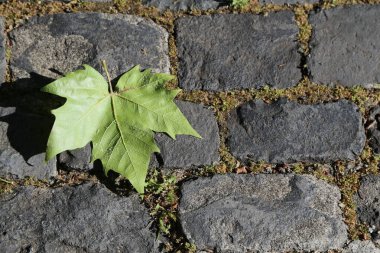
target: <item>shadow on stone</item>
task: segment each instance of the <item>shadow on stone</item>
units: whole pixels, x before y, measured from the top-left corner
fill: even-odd
[[[98,180],[110,190],[114,193],[120,195],[124,196],[128,196],[135,192],[132,185],[130,184],[128,180],[124,179],[117,180],[120,174],[111,170],[109,171],[107,175],[106,174],[103,168],[102,164],[100,160],[95,160],[93,164],[93,168],[89,171],[88,171],[90,175],[92,175],[96,176]]]
[[[8,125],[6,133],[10,146],[20,153],[26,162],[32,157],[38,154],[45,153],[47,141],[54,121],[54,117],[50,111],[64,104],[65,99],[46,93],[40,91],[40,88],[55,80],[32,73],[30,78],[20,79],[14,82],[2,84],[0,88],[0,123],[5,121]]]

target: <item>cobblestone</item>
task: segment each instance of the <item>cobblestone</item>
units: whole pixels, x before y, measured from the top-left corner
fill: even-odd
[[[11,32],[10,37],[13,45],[10,65],[14,81],[18,79],[31,78],[31,72],[47,78],[57,78],[61,75],[74,70],[83,64],[87,64],[101,71],[100,60],[106,60],[111,78],[115,78],[128,70],[135,65],[139,64],[144,68],[151,68],[158,72],[169,72],[169,65],[167,40],[168,36],[166,31],[151,21],[134,16],[91,13],[81,13],[77,14],[59,14],[33,18],[25,25]]]
[[[357,107],[348,101],[341,101],[333,103],[310,105],[303,105],[282,99],[271,104],[267,104],[260,100],[248,102],[231,113],[228,126],[229,130],[228,145],[233,155],[244,161],[250,160],[257,161],[264,161],[272,163],[287,163],[300,161],[309,162],[325,162],[339,160],[354,160],[361,152],[365,143],[365,135],[362,123],[362,117]]]
[[[298,67],[301,56],[297,51],[298,47],[296,40],[298,31],[293,13],[286,11],[271,13],[266,16],[247,14],[235,14],[179,18],[176,23],[176,34],[179,62],[179,85],[186,90],[192,90],[199,89],[215,91],[245,88],[258,88],[267,84],[276,88],[285,88],[293,86],[301,79],[301,71]]]
[[[340,199],[340,193],[338,188],[310,176],[288,175],[218,175],[211,178],[200,178],[196,180],[186,182],[182,185],[179,211],[182,227],[189,240],[196,245],[198,250],[215,249],[219,252],[285,252],[294,250],[315,251],[324,251],[341,248],[347,239],[346,226],[343,222],[338,204]]]
[[[176,11],[185,10],[193,10],[191,9],[203,10],[216,9],[220,6],[229,4],[228,0],[204,0],[200,1],[196,0],[143,0],[142,3],[148,5],[146,6],[151,6],[156,7],[160,10],[162,11],[168,9]]]
[[[150,217],[147,211],[136,194],[126,198],[122,198],[111,192],[103,186],[90,183],[79,186],[67,186],[55,189],[47,188],[36,188],[31,186],[18,188],[12,193],[1,196],[0,214],[2,218],[0,222],[0,252],[21,252],[27,250],[31,252],[145,252],[155,252],[158,248],[155,242],[155,233],[150,230]]]
[[[380,33],[374,31],[380,30],[380,6],[376,5],[357,5],[353,6],[335,8],[311,14],[310,21],[313,30],[313,34],[310,42],[311,52],[308,63],[313,81],[318,83],[336,85],[342,85],[351,87],[355,85],[361,85],[367,87],[372,87],[376,84],[380,84],[380,60],[378,56],[380,53]]]
[[[380,177],[373,175],[370,175],[363,177],[360,183],[360,187],[356,196],[356,203],[357,207],[358,219],[365,224],[366,224],[371,231],[373,236],[375,240],[379,240],[380,222],[380,215],[379,217],[380,209],[379,197],[380,191]]]

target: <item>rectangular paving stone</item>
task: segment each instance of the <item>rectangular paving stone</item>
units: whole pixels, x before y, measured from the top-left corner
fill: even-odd
[[[185,10],[190,10],[195,9],[202,10],[217,9],[219,6],[224,5],[228,5],[230,1],[226,0],[173,0],[142,0],[142,3],[148,6],[152,6],[157,8],[162,11],[168,9],[176,11]]]
[[[272,87],[279,88],[293,87],[302,78],[299,67],[302,58],[298,52],[297,37],[298,29],[292,11],[283,11],[275,13],[271,13],[266,16],[247,14],[231,14],[211,15],[179,18],[175,24],[175,29],[179,62],[179,85],[186,90],[192,90],[199,89],[216,91],[246,88],[257,88],[267,84]]]
[[[41,93],[38,89],[30,87],[27,92],[25,89],[17,90],[16,85],[5,85],[0,88],[0,176],[10,176],[18,178],[33,177],[40,179],[48,179],[57,175],[56,160],[55,158],[45,163],[45,153],[47,140],[53,123],[54,117],[50,113],[50,109],[55,108],[51,103],[50,96]]]
[[[86,2],[103,3],[111,3],[114,1],[112,0],[81,0],[81,2]],[[58,2],[69,3],[73,0],[38,0],[43,3],[46,2]],[[27,2],[36,2],[36,0],[20,0],[18,1]],[[8,0],[4,0],[5,3]]]
[[[376,154],[380,154],[380,106],[378,105],[370,109],[369,114],[367,119],[368,125],[369,125],[367,129],[368,143],[369,145]]]
[[[311,14],[309,20],[313,30],[312,36],[310,42],[311,51],[308,61],[308,65],[311,75],[313,81],[321,84],[332,85],[342,85],[350,87],[357,85],[361,85],[365,87],[372,87],[376,84],[380,83],[380,14],[380,5],[354,5],[354,6],[334,8]]]
[[[13,80],[24,79],[33,79],[32,73],[55,79],[69,72],[77,69],[83,64],[87,64],[103,72],[99,61],[106,60],[112,79],[122,74],[135,65],[140,64],[143,69],[150,68],[157,72],[169,72],[169,64],[167,39],[168,35],[164,29],[151,21],[136,16],[111,14],[91,13],[65,13],[31,18],[25,25],[13,30],[10,34],[12,45],[12,54],[10,65]]]
[[[0,86],[5,81],[6,69],[6,58],[5,54],[6,48],[6,40],[4,22],[4,20],[1,16],[0,19]]]
[[[306,162],[326,162],[340,160],[354,160],[361,152],[365,144],[365,132],[362,123],[362,117],[357,106],[349,101],[344,100],[324,104],[304,105],[284,99],[281,99],[271,104],[266,104],[261,100],[251,101],[243,105],[232,112],[228,120],[228,127],[229,131],[227,143],[233,155],[239,159],[246,162],[250,160],[257,161],[264,161],[272,163],[288,163],[301,161]]]
[[[360,187],[355,197],[357,209],[357,216],[360,222],[367,225],[371,230],[372,239],[379,243],[380,241],[380,204],[379,200],[380,192],[380,176],[376,175],[367,175],[362,178],[360,182]]]
[[[158,162],[159,165],[166,168],[190,168],[205,165],[210,165],[219,162],[219,152],[218,154],[220,139],[219,134],[219,130],[216,119],[213,112],[201,105],[189,102],[177,101],[176,103],[191,125],[202,137],[202,139],[196,138],[192,136],[180,135],[174,140],[164,134],[157,134],[155,139],[161,151],[158,155],[160,158]]]
[[[312,4],[319,3],[319,1],[317,0],[260,0],[258,1],[262,4],[275,4],[279,5],[286,4]]]
[[[217,175],[210,178],[201,178],[183,183],[181,190],[181,198],[179,208],[179,220],[186,236],[190,242],[195,244],[198,250],[209,250],[213,252],[296,252],[325,252],[330,249],[341,249],[347,240],[347,228],[343,221],[342,213],[338,206],[341,195],[338,188],[311,176],[301,175],[282,175],[278,174],[266,175],[244,175],[230,174],[228,175]]]
[[[342,253],[380,253],[380,249],[378,248],[376,248],[375,244],[374,244],[370,241],[363,241],[355,240],[348,245],[347,248],[342,251]]]
[[[16,188],[14,192],[0,196],[0,251],[5,253],[18,252],[55,252],[59,253],[70,252],[138,252],[145,253],[158,252],[158,245],[155,232],[150,230],[152,220],[137,194],[126,197],[120,197],[101,185],[87,183],[79,186],[66,186],[58,188],[38,188],[31,186]]]

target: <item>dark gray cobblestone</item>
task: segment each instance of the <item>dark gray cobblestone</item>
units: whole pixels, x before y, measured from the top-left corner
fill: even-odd
[[[51,130],[47,127],[52,121],[37,115],[31,115],[27,113],[13,113],[15,112],[14,108],[5,109],[0,107],[0,176],[12,176],[17,178],[34,177],[40,179],[49,179],[49,178],[57,175],[56,163],[56,159],[52,159],[47,164],[45,161],[45,155],[44,151],[40,149],[40,138],[46,135]],[[22,132],[23,141],[17,134]],[[37,152],[33,152],[33,149],[37,149]]]
[[[361,152],[365,144],[366,139],[362,122],[362,117],[357,106],[345,100],[332,103],[309,105],[304,105],[282,99],[271,104],[267,104],[260,100],[248,102],[231,113],[228,122],[229,133],[228,145],[233,155],[243,161],[251,160],[256,161],[264,161],[272,163],[287,163],[300,161],[309,162],[324,162],[340,160],[354,160]]]
[[[298,30],[292,11],[283,11],[276,13],[270,13],[266,16],[247,14],[234,14],[214,15],[195,17],[184,17],[177,20],[175,29],[177,42],[179,62],[179,85],[186,90],[192,90],[199,89],[217,91],[244,88],[257,88],[267,84],[276,88],[284,88],[294,86],[301,78],[301,71],[298,67],[301,57],[298,52],[297,37]]]
[[[380,30],[380,5],[353,5],[355,6],[333,8],[309,15],[313,31],[310,43],[311,51],[308,64],[313,81],[318,83],[336,85],[338,84],[351,87],[355,85],[362,85],[366,87],[371,87],[375,84],[380,84],[380,57],[380,32],[376,32]]]
[[[53,124],[54,119],[50,114],[51,105],[49,103],[49,96],[40,93],[37,95],[34,88],[18,90],[16,95],[8,90],[17,91],[17,84],[11,85],[8,84],[0,87],[0,176],[10,176],[18,178],[33,177],[40,179],[48,179],[53,176],[57,175],[56,162],[55,158],[46,163],[45,160],[45,154],[47,139]]]
[[[379,203],[380,195],[380,176],[373,175],[369,175],[362,178],[360,183],[360,187],[356,196],[357,214],[360,221],[368,226],[374,240],[380,242],[380,201]]]
[[[373,107],[370,111],[367,124],[368,126],[368,130],[369,144],[375,153],[379,154],[380,152],[380,106]]]
[[[201,105],[188,102],[184,102],[178,101],[177,104],[180,109],[193,127],[203,138],[201,139],[190,136],[182,135],[184,136],[177,136],[176,141],[164,134],[159,134],[155,137],[158,146],[160,147],[161,153],[160,153],[162,166],[166,168],[190,168],[194,166],[211,165],[219,161],[219,131],[215,116],[211,110]]]
[[[216,9],[220,6],[226,5],[230,4],[228,0],[200,0],[202,1],[196,0],[142,0],[142,3],[148,6],[151,6],[156,7],[160,10],[166,10],[168,9],[176,11],[196,9],[201,10]]]
[[[4,253],[19,252],[146,252],[156,252],[157,245],[155,233],[149,230],[151,220],[147,211],[141,203],[138,194],[122,198],[111,192],[103,186],[89,183],[76,187],[67,186],[55,189],[47,188],[36,188],[31,186],[18,188],[12,193],[1,196],[0,201],[0,251]]]
[[[94,165],[91,162],[91,155],[92,149],[90,143],[83,148],[69,151],[66,151],[58,155],[58,162],[62,165],[67,169],[71,170],[71,169],[87,171],[93,169]]]
[[[6,63],[6,58],[5,53],[6,49],[5,48],[6,40],[5,36],[4,19],[0,17],[0,86],[5,81]]]
[[[258,1],[262,4],[274,4],[278,5],[289,4],[312,4],[319,3],[319,0],[260,0]]]
[[[380,253],[380,249],[376,248],[376,246],[370,241],[359,241],[357,240],[352,242],[341,252],[344,253]]]
[[[42,3],[57,2],[69,3],[73,1],[74,0],[38,0],[39,1]],[[81,0],[81,2],[85,2],[102,3],[111,3],[114,1],[112,0]],[[18,1],[25,2],[37,2],[37,0],[24,0],[20,0]],[[7,2],[7,0],[2,0],[4,1],[0,1],[0,3],[3,2]]]
[[[311,176],[289,175],[242,175],[231,174],[227,175],[218,175],[211,178],[200,178],[196,180],[186,182],[182,185],[179,211],[182,227],[188,239],[197,246],[198,250],[215,249],[219,252],[286,252],[294,250],[302,251],[324,251],[342,248],[347,239],[347,228],[343,221],[339,207],[340,193],[338,188],[316,179]]]
[[[144,68],[151,68],[158,72],[169,72],[169,67],[167,39],[168,35],[165,30],[151,21],[135,16],[92,13],[81,13],[77,14],[59,14],[33,18],[25,25],[12,31],[10,35],[13,46],[12,47],[11,69],[14,80],[25,78],[31,78],[31,73],[35,73],[46,78],[58,78],[62,74],[72,71],[84,64],[88,64],[101,71],[100,60],[106,60],[112,78],[119,76],[135,65],[139,64]]]

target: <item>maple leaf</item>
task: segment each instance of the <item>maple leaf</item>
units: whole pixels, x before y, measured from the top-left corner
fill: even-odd
[[[74,71],[42,88],[42,91],[57,95],[67,99],[66,103],[59,108],[52,111],[56,118],[47,143],[46,160],[49,160],[63,151],[80,148],[93,141],[92,160],[100,159],[107,175],[109,170],[115,171],[126,177],[140,194],[144,192],[145,180],[152,152],[160,152],[154,140],[154,132],[164,132],[174,139],[177,134],[186,134],[201,138],[199,134],[195,131],[173,101],[181,89],[167,90],[163,85],[174,77],[170,75],[161,73],[151,73],[150,69],[141,72],[139,66],[134,67],[121,76],[113,90],[111,84],[106,81],[101,74],[88,65],[84,65],[84,69]]]

